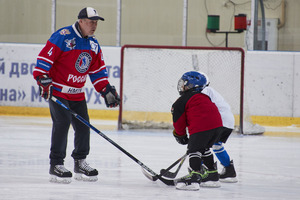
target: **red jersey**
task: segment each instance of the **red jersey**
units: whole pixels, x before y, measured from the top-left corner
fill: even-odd
[[[33,72],[34,79],[41,75],[47,74],[52,78],[53,88],[53,95],[61,97],[68,100],[80,101],[85,99],[84,91],[84,87],[87,77],[89,76],[93,84],[96,91],[100,92],[108,83],[108,76],[100,46],[97,40],[93,37],[89,37],[83,38],[79,31],[78,22],[74,24],[61,29],[52,34],[45,46],[38,55],[36,67]]]
[[[192,91],[185,93],[172,105],[173,125],[177,134],[181,136],[186,134],[186,127],[190,135],[196,133],[213,129],[220,127],[222,127],[222,120],[218,109],[214,103],[210,99],[207,95],[197,92]]]

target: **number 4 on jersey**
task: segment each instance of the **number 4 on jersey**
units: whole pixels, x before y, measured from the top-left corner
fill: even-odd
[[[51,47],[51,48],[48,52],[47,54],[49,55],[49,58],[52,54],[53,47]]]

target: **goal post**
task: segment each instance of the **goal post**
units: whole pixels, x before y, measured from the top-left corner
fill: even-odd
[[[199,71],[207,74],[210,82],[210,86],[217,90],[229,104],[235,116],[235,122],[236,128],[240,133],[244,133],[244,62],[245,54],[243,48],[208,47],[186,46],[165,46],[143,45],[124,45],[121,49],[120,84],[120,93],[121,101],[119,109],[118,129],[123,129],[146,128],[152,129],[161,128],[172,128],[172,123],[171,106],[179,96],[177,89],[177,85],[178,81],[183,74],[188,71]]]

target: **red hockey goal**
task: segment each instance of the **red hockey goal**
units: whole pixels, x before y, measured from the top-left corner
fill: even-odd
[[[151,129],[162,128],[172,128],[172,118],[170,110],[172,105],[179,96],[177,89],[177,83],[182,74],[188,71],[200,71],[207,74],[210,81],[210,85],[220,93],[230,105],[235,116],[236,126],[236,130],[245,134],[244,122],[245,120],[244,111],[244,60],[245,54],[242,48],[203,47],[165,46],[132,45],[124,45],[121,50],[121,64],[120,87],[121,104],[119,112],[118,129],[132,129],[147,128]],[[250,130],[252,135],[254,130]]]

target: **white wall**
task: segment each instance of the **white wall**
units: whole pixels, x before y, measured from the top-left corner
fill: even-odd
[[[245,106],[249,111],[251,115],[269,116],[300,117],[300,81],[299,77],[300,71],[300,52],[268,52],[250,51],[246,53],[245,66]],[[0,106],[18,106],[41,107],[47,107],[47,103],[37,96],[38,88],[35,81],[32,76],[32,70],[35,65],[37,56],[43,45],[36,45],[4,43],[0,43]],[[120,47],[106,47],[102,47],[105,60],[109,70],[109,80],[119,91],[120,63]],[[96,109],[106,109],[103,99],[99,96],[93,88],[88,79],[86,86],[86,94],[89,108]]]
[[[251,115],[275,116],[294,117],[300,117],[300,103],[299,99],[300,89],[300,82],[299,78],[300,68],[300,52],[277,52],[249,51],[246,53],[245,66],[245,89],[246,103],[249,107]]]

